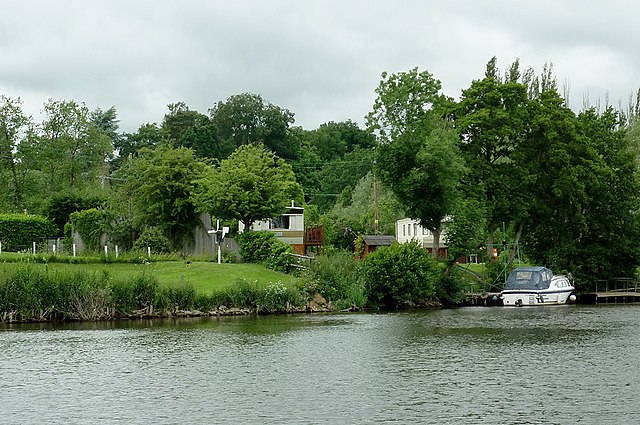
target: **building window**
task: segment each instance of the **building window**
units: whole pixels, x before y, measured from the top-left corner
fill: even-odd
[[[403,236],[406,236],[406,225],[404,225],[402,226],[403,230]]]
[[[411,236],[411,226],[409,223],[408,228],[408,236]]]
[[[418,236],[417,228],[417,224],[414,223],[413,225],[414,231],[414,235],[417,236]]]

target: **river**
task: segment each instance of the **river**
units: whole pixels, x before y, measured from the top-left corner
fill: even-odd
[[[615,424],[640,423],[640,306],[571,306],[528,308],[479,307],[379,314],[340,314],[272,316],[43,325],[0,325],[0,421],[5,424],[79,424],[98,423],[147,424],[199,424],[222,423],[247,424],[379,424],[383,423],[484,424]]]

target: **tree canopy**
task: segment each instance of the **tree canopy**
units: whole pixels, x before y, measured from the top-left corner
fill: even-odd
[[[203,177],[198,181],[199,188],[196,198],[199,208],[217,218],[227,220],[236,219],[241,221],[248,227],[256,220],[272,218],[284,213],[293,200],[301,206],[303,202],[303,194],[290,165],[260,144],[256,145],[241,145],[231,155],[216,167],[211,166],[206,169]]]

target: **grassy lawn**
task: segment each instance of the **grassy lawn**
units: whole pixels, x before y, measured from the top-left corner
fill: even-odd
[[[159,261],[146,264],[113,263],[109,264],[100,263],[78,264],[54,263],[43,264],[39,263],[34,264],[35,267],[46,267],[50,270],[62,269],[75,270],[86,270],[91,272],[108,273],[115,277],[147,273],[156,277],[161,285],[176,286],[183,284],[192,284],[198,293],[209,294],[227,288],[239,279],[245,279],[251,281],[257,281],[261,286],[280,281],[286,285],[297,283],[299,279],[294,276],[274,271],[257,264],[219,264],[210,262]],[[12,267],[18,267],[20,263],[3,262],[3,257],[8,255],[13,256],[22,254],[2,253],[0,257],[0,272]]]

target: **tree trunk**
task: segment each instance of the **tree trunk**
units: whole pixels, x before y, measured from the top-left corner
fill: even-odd
[[[442,223],[440,222],[436,228],[432,230],[433,236],[432,254],[433,258],[437,260],[439,257],[440,238],[442,230]]]
[[[517,253],[518,243],[519,245],[519,240],[522,234],[524,226],[524,222],[520,222],[518,226],[518,228],[516,232],[514,243],[511,248],[510,251],[508,259],[508,264],[510,264],[514,259]]]
[[[487,262],[488,262],[492,261],[493,257],[493,247],[494,235],[493,231],[489,231],[487,235],[487,247],[486,245],[487,253]]]

